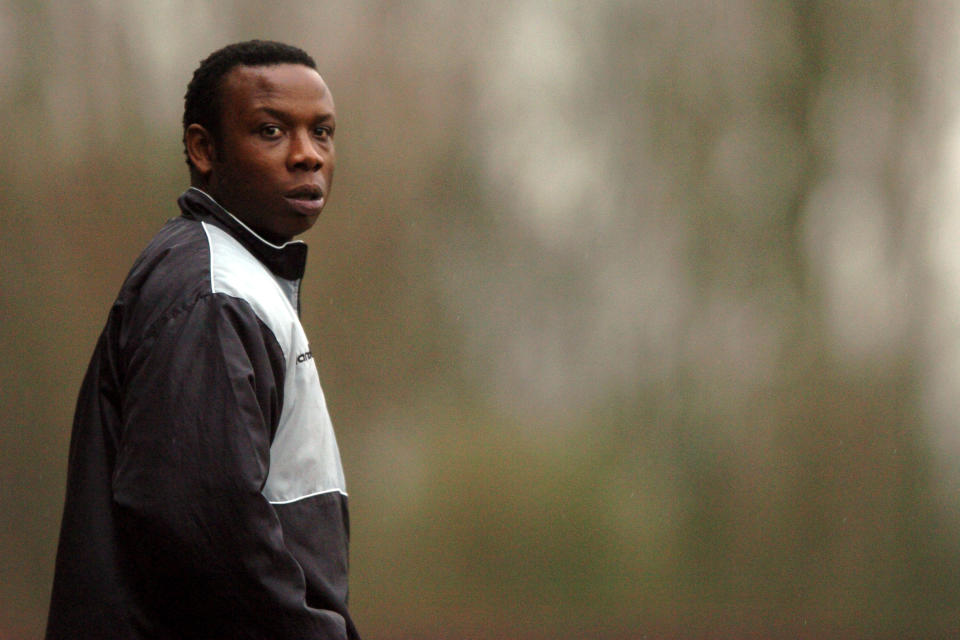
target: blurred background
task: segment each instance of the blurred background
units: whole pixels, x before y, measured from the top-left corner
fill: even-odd
[[[0,0],[0,354],[0,639],[34,639],[43,632],[62,504],[69,433],[76,393],[108,308],[134,257],[168,217],[188,180],[180,141],[183,92],[199,60],[225,43],[256,37],[285,40],[312,52],[337,100],[338,169],[331,202],[313,231],[302,312],[342,447],[352,510],[352,607],[363,635],[377,639],[935,638],[960,636],[960,66],[960,5],[942,0],[534,1],[166,2]]]

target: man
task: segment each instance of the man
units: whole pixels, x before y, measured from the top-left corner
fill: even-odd
[[[295,47],[254,40],[229,46],[210,55],[195,72],[185,97],[184,142],[192,186],[178,200],[183,215],[168,222],[136,261],[110,312],[80,392],[71,441],[66,499],[46,638],[358,638],[347,608],[347,498],[339,454],[311,350],[298,318],[300,279],[303,273],[307,246],[291,238],[311,228],[327,201],[334,172],[334,101],[310,56]]]

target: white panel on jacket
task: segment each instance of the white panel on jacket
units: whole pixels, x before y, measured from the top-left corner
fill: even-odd
[[[323,493],[338,492],[346,495],[345,481],[339,452],[314,359],[294,305],[286,293],[297,290],[297,283],[278,278],[234,238],[215,225],[202,223],[210,244],[211,262],[211,284],[213,291],[242,299],[248,302],[262,322],[274,333],[285,358],[284,400],[279,423],[270,451],[270,467],[263,494],[271,503],[288,503]]]

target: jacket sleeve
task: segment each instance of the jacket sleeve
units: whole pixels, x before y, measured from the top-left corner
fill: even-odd
[[[135,585],[131,585],[138,601],[132,604],[146,626],[159,619],[164,628],[154,630],[160,636],[218,638],[346,638],[344,618],[337,613],[307,606],[303,570],[285,546],[283,531],[274,508],[261,493],[270,465],[270,446],[283,404],[284,357],[276,338],[244,301],[213,293],[166,319],[129,355],[122,405],[122,425],[113,480],[113,492],[120,529],[118,544]]]

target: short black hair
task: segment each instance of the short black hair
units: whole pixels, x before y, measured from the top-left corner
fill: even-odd
[[[237,66],[270,66],[282,64],[300,64],[316,70],[317,66],[313,58],[303,50],[294,46],[274,41],[251,40],[228,45],[214,52],[201,62],[188,85],[184,100],[183,129],[184,152],[187,156],[186,161],[192,167],[186,148],[186,131],[190,124],[197,123],[204,127],[217,141],[220,137],[220,123],[222,112],[220,88],[224,77]]]

